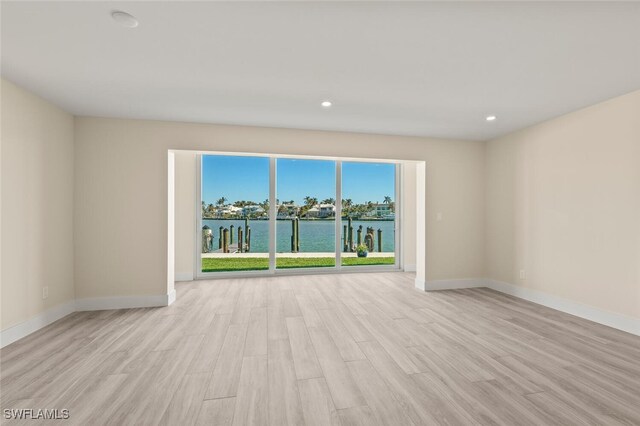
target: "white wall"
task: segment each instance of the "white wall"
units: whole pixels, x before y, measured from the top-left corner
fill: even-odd
[[[73,117],[50,103],[2,79],[1,83],[1,133],[2,147],[1,168],[2,206],[1,225],[2,231],[0,303],[2,308],[0,326],[2,330],[21,324],[47,311],[74,301],[73,252],[73,182],[74,136]],[[42,299],[42,289],[46,285],[50,291],[47,299]]]
[[[640,90],[488,142],[486,156],[486,265],[489,278],[559,297],[610,312],[640,319]],[[520,279],[520,270],[524,270],[525,278]]]
[[[166,293],[167,150],[196,150],[396,159],[405,160],[422,160],[427,162],[426,192],[427,226],[427,279],[435,279],[483,277],[484,221],[484,143],[474,142],[347,133],[150,121],[76,117],[76,290],[79,298],[136,295],[158,295]],[[95,246],[91,233],[97,223],[104,232],[99,245]],[[443,211],[443,221],[436,223],[433,211]]]
[[[195,246],[196,213],[195,208],[197,195],[196,190],[196,174],[197,152],[191,151],[174,151],[175,156],[175,281],[185,281],[192,280],[195,276],[194,266],[196,253]],[[416,183],[415,162],[408,161],[402,163],[402,176],[401,180],[403,196],[402,201],[403,205],[401,222],[402,242],[402,252],[404,263],[411,271],[416,269],[416,223],[415,219],[416,205]]]
[[[405,253],[426,258],[426,280],[455,280],[487,277],[629,317],[640,318],[640,107],[640,90],[486,143],[348,133],[79,117],[74,118],[56,107],[2,79],[1,232],[1,324],[2,331],[72,301],[77,298],[165,295],[171,291],[171,265],[167,265],[168,175],[167,159],[169,150],[194,150],[378,158],[426,162],[426,178],[415,181],[424,171],[405,168],[405,185],[416,182],[416,191],[427,197],[405,198],[405,222],[411,223],[412,202],[426,217],[414,223],[418,232],[426,227],[426,242],[414,251],[410,237],[405,236]],[[176,246],[194,247],[191,224],[188,231],[184,217],[194,217],[194,202],[182,203],[181,196],[195,187],[194,176],[180,173],[191,160],[176,152]],[[176,254],[176,271],[189,271],[193,252]],[[42,300],[42,286],[49,286],[49,299]]]

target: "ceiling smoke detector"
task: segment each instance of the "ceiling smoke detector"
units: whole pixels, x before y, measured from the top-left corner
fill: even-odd
[[[125,12],[121,11],[113,11],[111,14],[112,18],[118,23],[124,27],[129,28],[133,28],[138,27],[139,23],[137,19],[133,16]]]

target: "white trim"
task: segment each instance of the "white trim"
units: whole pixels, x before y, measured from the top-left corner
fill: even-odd
[[[0,332],[0,347],[4,347],[40,329],[45,327],[58,320],[76,311],[74,300],[66,303],[55,306],[41,313],[30,319],[1,331]]]
[[[194,274],[191,272],[176,272],[175,275],[175,280],[176,282],[189,281],[193,281],[194,279]]]
[[[640,319],[634,318],[604,310],[536,290],[531,289],[496,280],[488,279],[486,281],[487,287],[497,291],[535,303],[573,315],[601,324],[640,336]]]
[[[167,306],[175,300],[175,289],[168,294],[162,295],[136,296],[105,297],[78,299],[76,301],[76,311],[83,311],[122,309],[153,307],[160,307]]]
[[[277,159],[274,157],[269,157],[269,216],[268,231],[269,263],[268,274],[273,274],[276,269],[276,252],[277,246],[276,242],[277,234],[277,215],[278,211],[277,206]]]
[[[428,231],[426,221],[426,162],[418,162],[415,166],[415,191],[416,189],[415,200],[416,203],[415,210],[416,217],[415,222],[416,248],[415,246],[416,271],[416,279],[423,281],[423,289],[426,278],[426,234]]]
[[[486,280],[482,279],[474,278],[467,279],[458,279],[438,280],[426,281],[425,287],[425,291],[449,290],[456,289],[475,288],[482,287],[486,287]]]
[[[404,262],[404,254],[402,244],[403,239],[402,237],[403,223],[404,219],[402,215],[403,211],[403,204],[402,206],[404,190],[402,176],[402,163],[394,163],[395,171],[395,191],[394,196],[395,200],[394,215],[394,251],[395,259],[394,266],[401,269]]]
[[[277,269],[270,274],[266,270],[218,272],[208,272],[206,276],[202,277],[197,277],[196,280],[211,280],[235,278],[250,278],[270,276],[328,275],[337,273],[335,267],[312,267],[307,268],[289,268]],[[363,273],[375,273],[404,272],[392,265],[366,265],[364,266],[345,267],[340,270],[340,274]]]
[[[334,235],[335,243],[335,269],[339,272],[342,268],[342,252],[344,248],[344,244],[342,242],[342,238],[346,238],[346,235],[342,235],[343,230],[342,229],[342,160],[335,160],[335,206]]]
[[[195,180],[196,186],[196,195],[194,198],[196,203],[195,210],[196,217],[195,220],[195,245],[193,255],[193,264],[194,278],[198,278],[201,277],[202,271],[201,257],[202,247],[202,201],[201,182],[202,178],[201,170],[202,166],[202,154],[196,154],[196,176]],[[215,236],[216,230],[212,230],[213,236]]]
[[[406,272],[416,272],[416,268],[417,268],[415,264],[407,264],[409,265],[405,265],[403,269]]]
[[[415,283],[416,288],[425,291],[459,289],[484,287],[553,309],[639,336],[640,336],[640,319],[608,311],[536,290],[515,285],[508,283],[490,279],[462,279],[423,281],[416,278]]]
[[[174,288],[172,291],[167,294],[167,305],[165,306],[168,306],[175,302],[176,298],[176,292]]]
[[[165,295],[153,296],[111,297],[79,299],[55,306],[41,313],[30,319],[1,331],[0,332],[0,348],[4,347],[37,331],[68,315],[78,311],[86,311],[116,309],[125,309],[145,307],[162,307],[170,305],[176,300],[176,293],[173,289],[171,292]]]
[[[275,158],[309,160],[338,160],[350,162],[388,163],[409,162],[415,162],[416,160],[401,158],[390,158],[360,157],[325,156],[316,154],[312,155],[279,153],[275,152],[257,152],[235,151],[196,150],[182,149],[176,149],[172,151],[186,151],[193,152],[199,155],[239,156]]]
[[[167,183],[167,268],[166,287],[168,293],[174,290],[175,276],[176,272],[175,271],[175,153],[172,151],[168,151],[167,176],[168,176]]]

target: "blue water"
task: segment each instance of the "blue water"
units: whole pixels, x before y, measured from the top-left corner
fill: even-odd
[[[299,223],[300,243],[300,252],[335,252],[335,222],[327,220],[306,221],[301,219]],[[363,225],[363,237],[367,227],[372,227],[376,230],[375,237],[377,239],[377,229],[381,229],[383,238],[383,252],[394,252],[395,240],[394,221],[357,221],[353,220],[354,232],[354,244],[357,237],[357,230],[359,225]],[[251,252],[262,253],[268,253],[268,230],[269,220],[254,220],[248,222],[251,229]],[[291,221],[279,219],[276,223],[276,252],[291,252]],[[203,225],[207,225],[213,230],[214,242],[214,248],[218,248],[219,234],[218,230],[220,226],[228,228],[234,224],[234,244],[237,239],[237,230],[239,226],[244,226],[244,220],[208,219],[202,219]],[[377,252],[377,240],[375,244]]]

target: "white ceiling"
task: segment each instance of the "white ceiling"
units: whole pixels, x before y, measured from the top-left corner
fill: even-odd
[[[76,115],[86,115],[351,131],[485,140],[640,88],[640,3],[581,2],[559,3],[472,3],[324,2],[316,3],[242,2],[2,2],[2,75],[54,102]],[[119,9],[137,16],[141,25],[135,29],[122,28],[111,19],[110,12]],[[319,106],[324,98],[335,102],[329,111]],[[498,115],[496,122],[485,122],[485,115]]]

